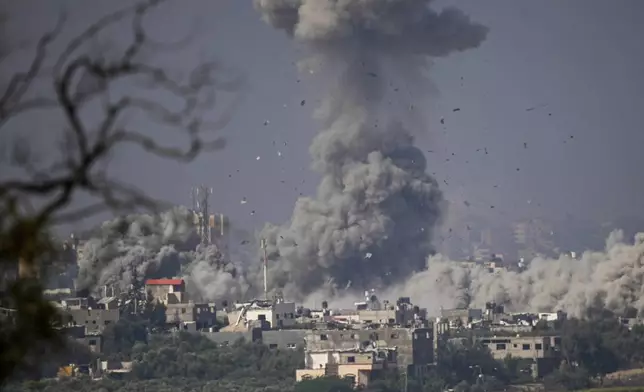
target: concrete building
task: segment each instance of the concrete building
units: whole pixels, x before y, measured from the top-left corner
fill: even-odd
[[[307,330],[301,329],[290,329],[286,330],[270,330],[261,332],[261,341],[270,348],[285,349],[295,349],[304,348],[306,345],[305,339]]]
[[[272,349],[300,349],[305,347],[305,337],[308,330],[299,330],[295,329],[283,330],[263,330],[260,328],[252,328],[245,331],[230,331],[208,332],[202,332],[202,335],[214,342],[223,345],[233,344],[235,342],[242,339],[247,342],[260,342]]]
[[[215,326],[216,322],[216,308],[214,304],[196,304],[192,302],[186,303],[166,303],[166,324],[174,324],[180,329],[188,331],[193,331],[205,329]]]
[[[509,356],[519,359],[529,359],[552,358],[558,356],[554,344],[556,337],[548,336],[521,336],[517,337],[501,336],[489,337],[479,338],[480,342],[489,349],[495,359],[502,360]]]
[[[306,351],[305,356],[305,369],[296,369],[296,381],[300,382],[303,380],[327,376],[335,376],[341,378],[350,380],[354,387],[359,387],[367,386],[377,372],[392,367],[396,367],[396,349],[380,349],[362,350],[354,349],[352,350],[334,350]]]
[[[203,336],[216,343],[222,346],[226,346],[234,343],[240,340],[247,342],[257,342],[262,340],[262,330],[259,328],[255,328],[245,331],[230,331],[208,332],[201,332],[202,336]]]
[[[434,336],[432,328],[395,328],[387,327],[378,329],[350,330],[308,330],[305,337],[306,349],[312,351],[355,350],[370,348],[384,348],[397,347],[397,362],[398,366],[406,368],[411,365],[424,366],[434,363]]]
[[[72,309],[66,309],[62,311],[67,315],[68,324],[71,325],[84,326],[86,334],[100,334],[109,325],[118,322],[120,315],[118,309],[93,309],[89,308],[85,309],[80,309],[74,308]]]
[[[279,300],[255,300],[248,303],[235,304],[235,310],[228,313],[228,318],[230,329],[244,326],[254,321],[266,322],[270,328],[276,329],[295,326],[296,322],[296,314],[295,303],[291,302],[286,302]]]
[[[103,340],[102,335],[98,334],[87,334],[84,326],[69,326],[61,329],[62,334],[82,345],[86,346],[92,353],[98,354],[102,352],[103,344]]]
[[[466,326],[470,324],[475,321],[483,319],[483,309],[460,308],[455,309],[441,309],[441,318],[448,321],[452,326]]]
[[[148,279],[145,284],[145,291],[153,297],[154,301],[157,301],[166,305],[170,303],[180,303],[185,302],[185,281],[182,279]]]

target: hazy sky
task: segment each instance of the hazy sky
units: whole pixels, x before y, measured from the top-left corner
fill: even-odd
[[[644,117],[644,26],[641,22],[644,2],[637,0],[579,0],[573,1],[457,0],[437,2],[437,6],[456,5],[490,28],[489,36],[480,48],[439,60],[429,75],[436,89],[431,97],[416,101],[414,108],[426,114],[429,129],[418,133],[418,143],[427,153],[429,172],[434,172],[449,199],[470,202],[472,211],[505,220],[525,216],[557,217],[566,213],[605,221],[619,215],[644,215],[644,179],[641,173]],[[190,205],[190,187],[201,182],[215,188],[212,203],[246,228],[258,228],[268,221],[279,223],[288,219],[298,194],[313,194],[318,177],[309,170],[308,145],[320,126],[311,118],[324,82],[298,73],[293,63],[299,58],[298,48],[279,31],[274,31],[260,20],[250,0],[183,0],[159,10],[147,24],[159,39],[185,35],[191,26],[198,26],[200,32],[191,49],[175,56],[176,66],[215,56],[227,65],[243,71],[248,78],[249,94],[224,133],[230,141],[226,150],[203,156],[187,166],[164,162],[135,153],[120,154],[113,164],[115,172],[129,182],[174,203]],[[0,0],[10,8],[15,29],[34,37],[55,21],[56,2],[45,0]],[[63,2],[70,11],[70,30],[81,28],[102,14],[130,1],[68,0]],[[29,119],[41,125],[50,119]],[[249,203],[240,205],[243,196]]]

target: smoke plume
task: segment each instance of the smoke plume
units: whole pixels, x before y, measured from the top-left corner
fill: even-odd
[[[302,44],[311,54],[299,63],[302,69],[334,76],[336,84],[316,113],[327,127],[315,139],[310,147],[314,169],[323,175],[315,198],[303,197],[297,201],[290,222],[283,226],[267,225],[262,232],[271,261],[271,286],[284,288],[285,294],[294,298],[301,298],[322,287],[353,288],[361,290],[376,284],[388,285],[402,280],[424,268],[427,255],[433,252],[432,242],[435,226],[439,223],[444,207],[443,198],[436,181],[426,173],[426,162],[422,152],[415,147],[409,123],[416,113],[412,102],[404,102],[404,115],[386,106],[385,96],[399,103],[404,101],[397,86],[426,86],[425,74],[431,58],[477,47],[486,38],[487,28],[471,22],[460,10],[448,8],[438,12],[429,8],[431,0],[256,0],[255,5],[266,22],[273,27],[284,31],[295,41]]]
[[[95,289],[105,285],[126,289],[131,285],[152,278],[182,277],[186,280],[188,292],[193,300],[206,300],[227,299],[231,295],[241,296],[247,288],[242,274],[238,267],[227,261],[215,245],[198,246],[199,239],[194,229],[192,212],[184,208],[174,208],[157,216],[141,214],[134,214],[104,222],[98,231],[82,245],[79,260],[79,273],[77,283],[79,289]]]
[[[451,308],[466,306],[481,308],[490,301],[505,305],[507,311],[519,311],[546,312],[562,310],[573,316],[583,316],[588,309],[599,306],[619,313],[632,308],[644,313],[644,233],[637,234],[633,244],[625,243],[621,230],[611,234],[607,240],[605,250],[600,252],[586,251],[578,260],[562,254],[558,259],[534,258],[523,272],[515,272],[504,269],[490,270],[482,266],[455,262],[438,255],[430,257],[427,262],[427,269],[416,274],[405,283],[391,288],[385,295],[408,295],[427,308],[433,314],[437,314],[439,307]]]

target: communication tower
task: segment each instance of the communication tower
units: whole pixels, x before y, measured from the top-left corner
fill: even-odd
[[[213,193],[213,189],[202,185],[192,188],[192,194],[193,210],[195,214],[195,223],[197,227],[197,231],[200,237],[202,244],[212,244],[212,228],[210,223],[209,204],[210,195]]]

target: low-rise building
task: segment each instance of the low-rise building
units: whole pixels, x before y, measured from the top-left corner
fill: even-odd
[[[451,325],[456,326],[466,326],[470,324],[475,321],[483,319],[483,309],[463,308],[457,308],[455,309],[441,309],[441,318],[448,321]]]
[[[291,302],[286,302],[279,300],[255,300],[248,303],[235,304],[235,310],[228,313],[228,320],[231,327],[237,327],[241,325],[246,325],[254,321],[259,321],[268,323],[269,328],[278,329],[286,327],[293,327],[296,323],[296,314],[295,303]]]
[[[362,386],[367,386],[373,378],[375,372],[386,369],[389,367],[396,367],[396,349],[376,349],[364,350],[354,349],[352,350],[332,350],[306,351],[305,356],[305,369],[296,369],[296,381],[300,382],[304,380],[327,376],[333,376],[350,380],[355,387]]]
[[[74,308],[62,310],[68,315],[69,325],[85,326],[85,330],[87,334],[100,334],[109,325],[118,322],[120,315],[118,309],[109,309]]]
[[[406,368],[411,365],[424,366],[434,363],[434,336],[432,328],[397,328],[387,327],[376,329],[348,330],[308,330],[305,337],[306,349],[310,351],[355,350],[370,348],[378,348],[397,347],[397,365]]]
[[[185,281],[182,279],[150,279],[145,282],[145,292],[152,296],[153,300],[162,303],[166,305],[170,303],[180,303],[185,302]]]
[[[214,304],[196,304],[192,302],[186,303],[168,303],[166,306],[166,323],[170,324],[174,324],[181,329],[186,330],[200,330],[209,328],[216,325],[216,308]]]
[[[516,337],[506,336],[499,336],[495,337],[487,337],[479,338],[479,341],[485,346],[489,348],[494,358],[501,360],[509,356],[513,358],[526,359],[553,358],[557,356],[557,352],[553,343],[557,337],[551,336],[520,336]]]

